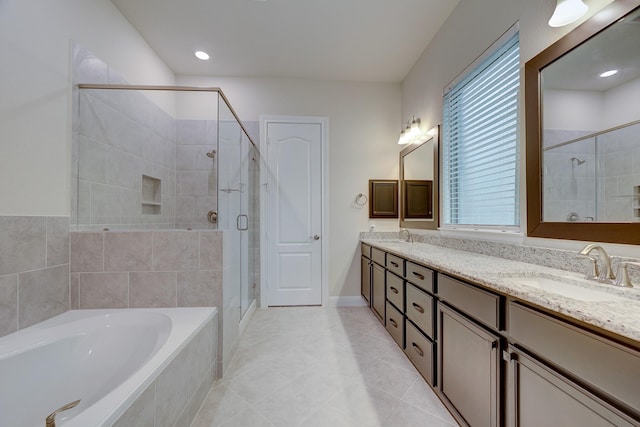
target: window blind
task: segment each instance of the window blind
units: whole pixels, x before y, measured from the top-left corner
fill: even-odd
[[[519,56],[519,38],[517,32],[444,93],[443,127],[443,225],[515,226],[519,226],[519,149],[518,138]]]

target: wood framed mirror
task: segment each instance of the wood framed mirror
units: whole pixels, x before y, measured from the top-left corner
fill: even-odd
[[[640,136],[640,76],[640,0],[616,0],[525,64],[527,203],[527,236],[631,244],[640,244]],[[619,70],[612,77],[604,78],[604,71]]]
[[[440,130],[439,126],[433,129],[433,135],[421,143],[410,145],[402,150],[399,157],[400,199],[400,226],[405,228],[428,229],[438,229],[438,152]]]

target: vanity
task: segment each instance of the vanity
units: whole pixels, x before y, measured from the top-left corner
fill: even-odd
[[[388,240],[362,239],[361,243],[362,261],[362,292],[374,312],[426,381],[435,391],[462,426],[640,426],[640,290],[616,287],[586,280],[579,274],[435,245]]]

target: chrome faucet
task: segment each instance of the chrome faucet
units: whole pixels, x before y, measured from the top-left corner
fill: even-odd
[[[579,252],[579,256],[587,257],[592,263],[591,269],[585,276],[586,279],[595,279],[601,282],[612,283],[615,278],[611,265],[611,259],[603,247],[593,243],[587,245]],[[599,271],[598,266],[597,259],[589,255],[593,250],[597,251],[598,255],[602,262],[602,272]]]
[[[407,242],[413,243],[413,239],[411,234],[409,230],[405,228],[402,228],[399,232],[399,238],[404,234],[406,234],[406,238],[404,240]]]

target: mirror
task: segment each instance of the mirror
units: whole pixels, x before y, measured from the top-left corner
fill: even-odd
[[[438,172],[438,148],[439,126],[433,137],[419,144],[411,145],[401,151],[400,156],[400,226],[408,228],[431,229],[438,229],[438,186],[437,182]]]
[[[640,42],[640,10],[638,1],[617,1],[608,6],[527,63],[525,68],[528,236],[623,243],[640,243]],[[600,75],[609,70],[618,70],[607,77]]]

